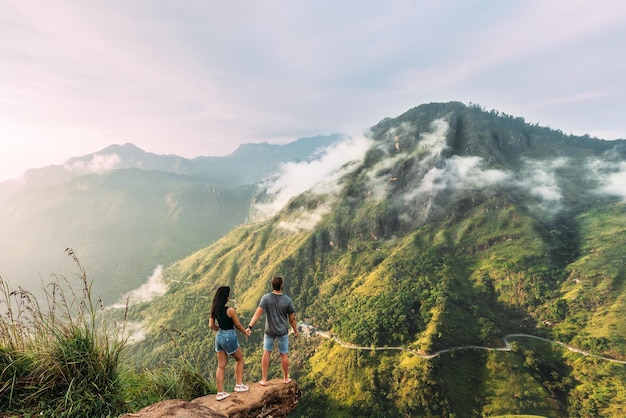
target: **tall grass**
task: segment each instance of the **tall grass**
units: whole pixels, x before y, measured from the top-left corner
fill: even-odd
[[[101,299],[94,303],[86,273],[73,251],[67,248],[66,252],[78,267],[81,292],[77,294],[67,278],[54,276],[54,281],[44,288],[45,302],[41,306],[33,294],[24,289],[12,290],[6,280],[0,275],[0,414],[27,416],[74,417],[113,417],[165,399],[203,396],[214,391],[214,387],[189,365],[176,365],[158,372],[135,372],[124,365],[123,351],[129,340],[125,335],[126,311],[122,323],[109,323]]]

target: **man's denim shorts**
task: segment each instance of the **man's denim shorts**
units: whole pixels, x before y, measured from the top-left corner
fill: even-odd
[[[289,337],[288,333],[282,336],[276,337],[265,334],[264,339],[263,347],[265,351],[272,351],[274,344],[275,339],[278,343],[279,352],[282,354],[288,354]]]
[[[217,352],[226,351],[227,354],[230,355],[237,351],[239,345],[237,337],[234,329],[226,330],[219,329],[215,341],[215,351]]]

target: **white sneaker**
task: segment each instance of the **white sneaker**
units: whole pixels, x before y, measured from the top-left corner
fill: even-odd
[[[226,392],[219,392],[218,394],[217,392],[216,400],[220,401],[230,396],[230,394]]]
[[[244,392],[249,390],[249,387],[244,384],[237,384],[234,389],[237,392]]]

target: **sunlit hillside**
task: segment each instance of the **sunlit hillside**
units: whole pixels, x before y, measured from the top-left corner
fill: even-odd
[[[623,255],[626,250],[626,142],[571,136],[543,127],[529,125],[521,118],[458,103],[421,105],[394,119],[384,119],[363,138],[349,138],[316,165],[307,162],[284,169],[284,177],[276,177],[257,198],[253,221],[239,227],[217,242],[166,268],[163,274],[168,290],[163,297],[131,307],[130,317],[147,334],[132,346],[135,363],[148,367],[182,356],[205,368],[208,376],[214,373],[213,335],[207,327],[209,304],[217,285],[231,285],[243,321],[250,317],[274,274],[285,277],[300,318],[321,332],[292,343],[292,371],[304,394],[295,416],[492,416],[520,414],[544,416],[622,416],[626,414],[625,271]],[[245,344],[247,380],[259,379],[261,337],[258,332]],[[300,188],[286,188],[295,172],[312,183]]]

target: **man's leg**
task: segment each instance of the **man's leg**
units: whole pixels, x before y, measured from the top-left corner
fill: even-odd
[[[281,365],[283,373],[284,383],[288,383],[290,382],[289,375],[289,362],[288,355],[287,353],[279,355],[281,356]]]
[[[289,361],[288,357],[289,345],[289,338],[288,334],[277,338],[278,344],[281,360],[281,365],[283,372],[283,379],[284,383],[288,383],[292,380],[289,377]]]
[[[263,349],[264,349],[262,357],[262,378],[259,384],[266,385],[267,383],[268,372],[270,363],[271,352],[273,349],[275,338],[264,333],[263,345]]]
[[[270,362],[271,351],[264,350],[263,352],[262,359],[262,378],[260,382],[259,380],[259,384],[264,385],[268,384],[267,383],[267,378]]]

